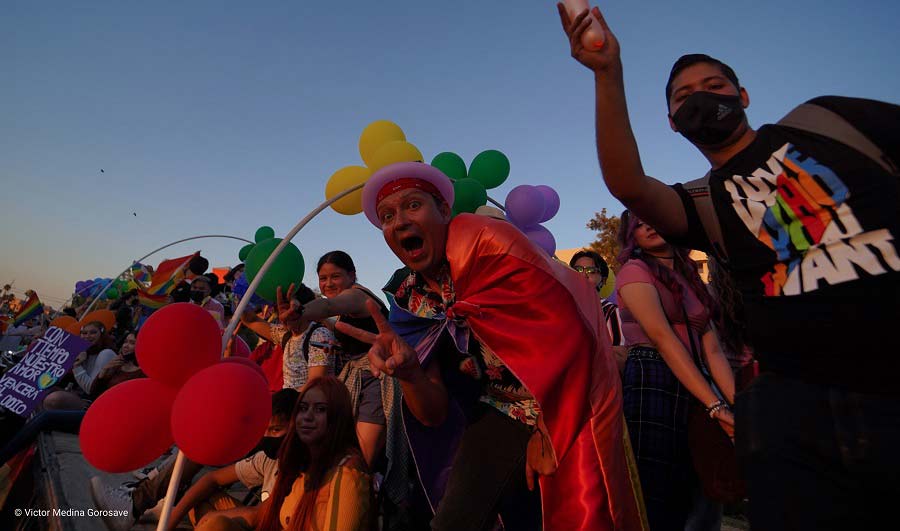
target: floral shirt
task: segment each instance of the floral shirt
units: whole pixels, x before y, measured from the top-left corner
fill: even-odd
[[[303,334],[290,337],[284,346],[283,363],[283,388],[300,389],[306,382],[308,378],[308,367],[327,366],[329,376],[334,374],[333,361],[322,348],[310,344],[308,351],[308,361],[302,350],[305,336],[312,331],[310,340],[314,342],[327,343],[335,342],[331,332],[324,326],[316,327],[311,323],[309,327]],[[290,333],[285,325],[277,324],[270,324],[271,336],[276,345],[282,345],[285,334]]]
[[[540,410],[538,403],[527,389],[498,356],[472,334],[470,337],[468,353],[459,353],[458,367],[460,372],[484,383],[484,389],[479,400],[507,415],[530,426],[536,425]],[[440,294],[427,284],[422,276],[412,272],[402,281],[394,295],[395,303],[418,317],[433,318],[444,314],[455,303],[455,292],[448,265],[445,265],[439,274],[440,282]]]

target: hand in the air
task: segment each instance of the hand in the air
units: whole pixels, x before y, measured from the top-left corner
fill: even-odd
[[[586,10],[571,19],[565,7],[561,2],[557,5],[562,26],[564,31],[569,39],[572,57],[596,73],[608,72],[613,68],[621,69],[619,44],[615,36],[611,31],[599,9],[595,6],[591,11]],[[605,34],[605,41],[603,46],[597,50],[586,50],[582,43],[582,36],[591,24],[591,17],[596,18]]]
[[[336,330],[362,341],[372,345],[368,353],[371,373],[377,377],[382,373],[390,375],[402,380],[411,380],[421,369],[416,351],[391,328],[389,322],[382,314],[378,305],[373,300],[367,300],[366,305],[378,328],[378,335],[338,321],[335,326]]]
[[[292,282],[288,289],[286,298],[283,296],[282,289],[279,285],[276,290],[276,304],[278,312],[278,317],[281,323],[285,325],[293,328],[298,326],[302,320],[302,306],[299,301],[292,297],[295,291],[295,286]]]

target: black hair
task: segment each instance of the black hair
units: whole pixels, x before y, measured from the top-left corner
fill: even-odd
[[[230,282],[234,281],[236,274],[245,270],[245,264],[238,264],[229,270],[229,272],[225,274],[224,279],[225,282]]]
[[[356,269],[351,257],[346,252],[337,250],[326,253],[318,261],[316,269],[317,273],[321,269],[324,264],[332,264],[343,269],[349,273],[356,274]]]
[[[209,261],[205,258],[199,255],[197,255],[190,260],[189,265],[189,270],[196,275],[201,275],[206,272],[209,266]]]
[[[67,315],[73,317],[73,318],[78,316],[77,315],[76,310],[72,307],[67,307],[62,310],[62,314]]]
[[[289,421],[294,408],[299,396],[299,392],[292,388],[284,388],[272,394],[272,417],[280,417]]]
[[[673,65],[665,89],[666,103],[668,108],[670,99],[672,92],[672,83],[674,79],[680,72],[689,67],[699,63],[710,63],[718,66],[726,78],[733,83],[736,88],[740,89],[740,84],[737,76],[733,69],[725,63],[706,54],[686,54],[677,59]]]
[[[575,263],[580,259],[586,257],[592,260],[596,266],[600,271],[601,276],[605,278],[609,276],[609,267],[605,260],[597,253],[591,250],[581,250],[574,254],[569,262],[569,266],[574,268]]]
[[[302,283],[301,283],[293,295],[294,298],[298,300],[302,304],[306,304],[310,302],[316,298],[315,294],[309,287]]]

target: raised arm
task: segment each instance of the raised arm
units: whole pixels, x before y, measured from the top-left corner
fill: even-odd
[[[687,232],[687,221],[685,211],[678,194],[666,184],[645,174],[634,135],[630,123],[626,102],[619,44],[598,8],[582,12],[571,21],[564,6],[558,3],[559,14],[564,31],[569,39],[572,57],[591,70],[594,75],[596,98],[596,119],[597,151],[603,178],[610,192],[639,217],[665,234],[680,236]],[[591,15],[598,20],[605,33],[606,41],[603,47],[596,51],[585,50],[581,42],[582,33],[589,27]]]
[[[307,321],[322,321],[329,317],[340,315],[347,315],[368,314],[367,301],[371,298],[360,289],[346,289],[338,295],[332,298],[320,298],[303,305],[302,317]],[[376,304],[376,313],[381,313],[378,309]]]
[[[263,339],[272,342],[271,326],[268,322],[260,318],[252,311],[248,309],[241,316],[241,324],[251,330]]]
[[[372,373],[376,376],[383,372],[397,378],[401,385],[405,402],[415,417],[426,426],[437,426],[443,423],[446,417],[448,408],[448,399],[447,392],[442,380],[437,362],[433,362],[424,370],[419,363],[416,351],[403,340],[390,326],[388,321],[381,313],[377,304],[372,299],[366,302],[369,311],[376,323],[379,331],[377,335],[340,322],[336,323],[336,329],[359,340],[372,344],[368,354]]]

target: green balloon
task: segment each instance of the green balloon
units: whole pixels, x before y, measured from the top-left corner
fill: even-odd
[[[465,212],[474,213],[477,208],[486,204],[487,200],[487,193],[483,185],[479,182],[471,178],[459,179],[454,184],[454,195],[453,216]]]
[[[458,154],[450,152],[443,152],[434,157],[431,163],[432,166],[440,170],[454,181],[466,178],[467,174],[466,165],[464,161]]]
[[[258,243],[275,237],[274,229],[268,226],[262,226],[256,231],[254,241]]]
[[[105,293],[109,299],[114,299],[118,298],[119,294],[118,288],[113,287],[108,288]]]
[[[502,152],[495,150],[487,150],[477,155],[472,162],[469,171],[469,177],[478,181],[487,189],[492,189],[501,185],[508,178],[510,171],[510,164],[508,159]]]
[[[280,286],[285,296],[289,287],[293,283],[298,286],[303,279],[305,266],[303,257],[299,249],[293,243],[289,243],[276,259],[257,288],[257,293],[262,297],[270,301],[276,301],[276,290]],[[248,255],[245,262],[246,267],[245,271],[249,282],[253,281],[265,262],[280,242],[281,238],[271,238],[257,244]]]
[[[247,244],[240,249],[239,254],[239,258],[243,263],[247,258],[255,246],[254,244]]]

